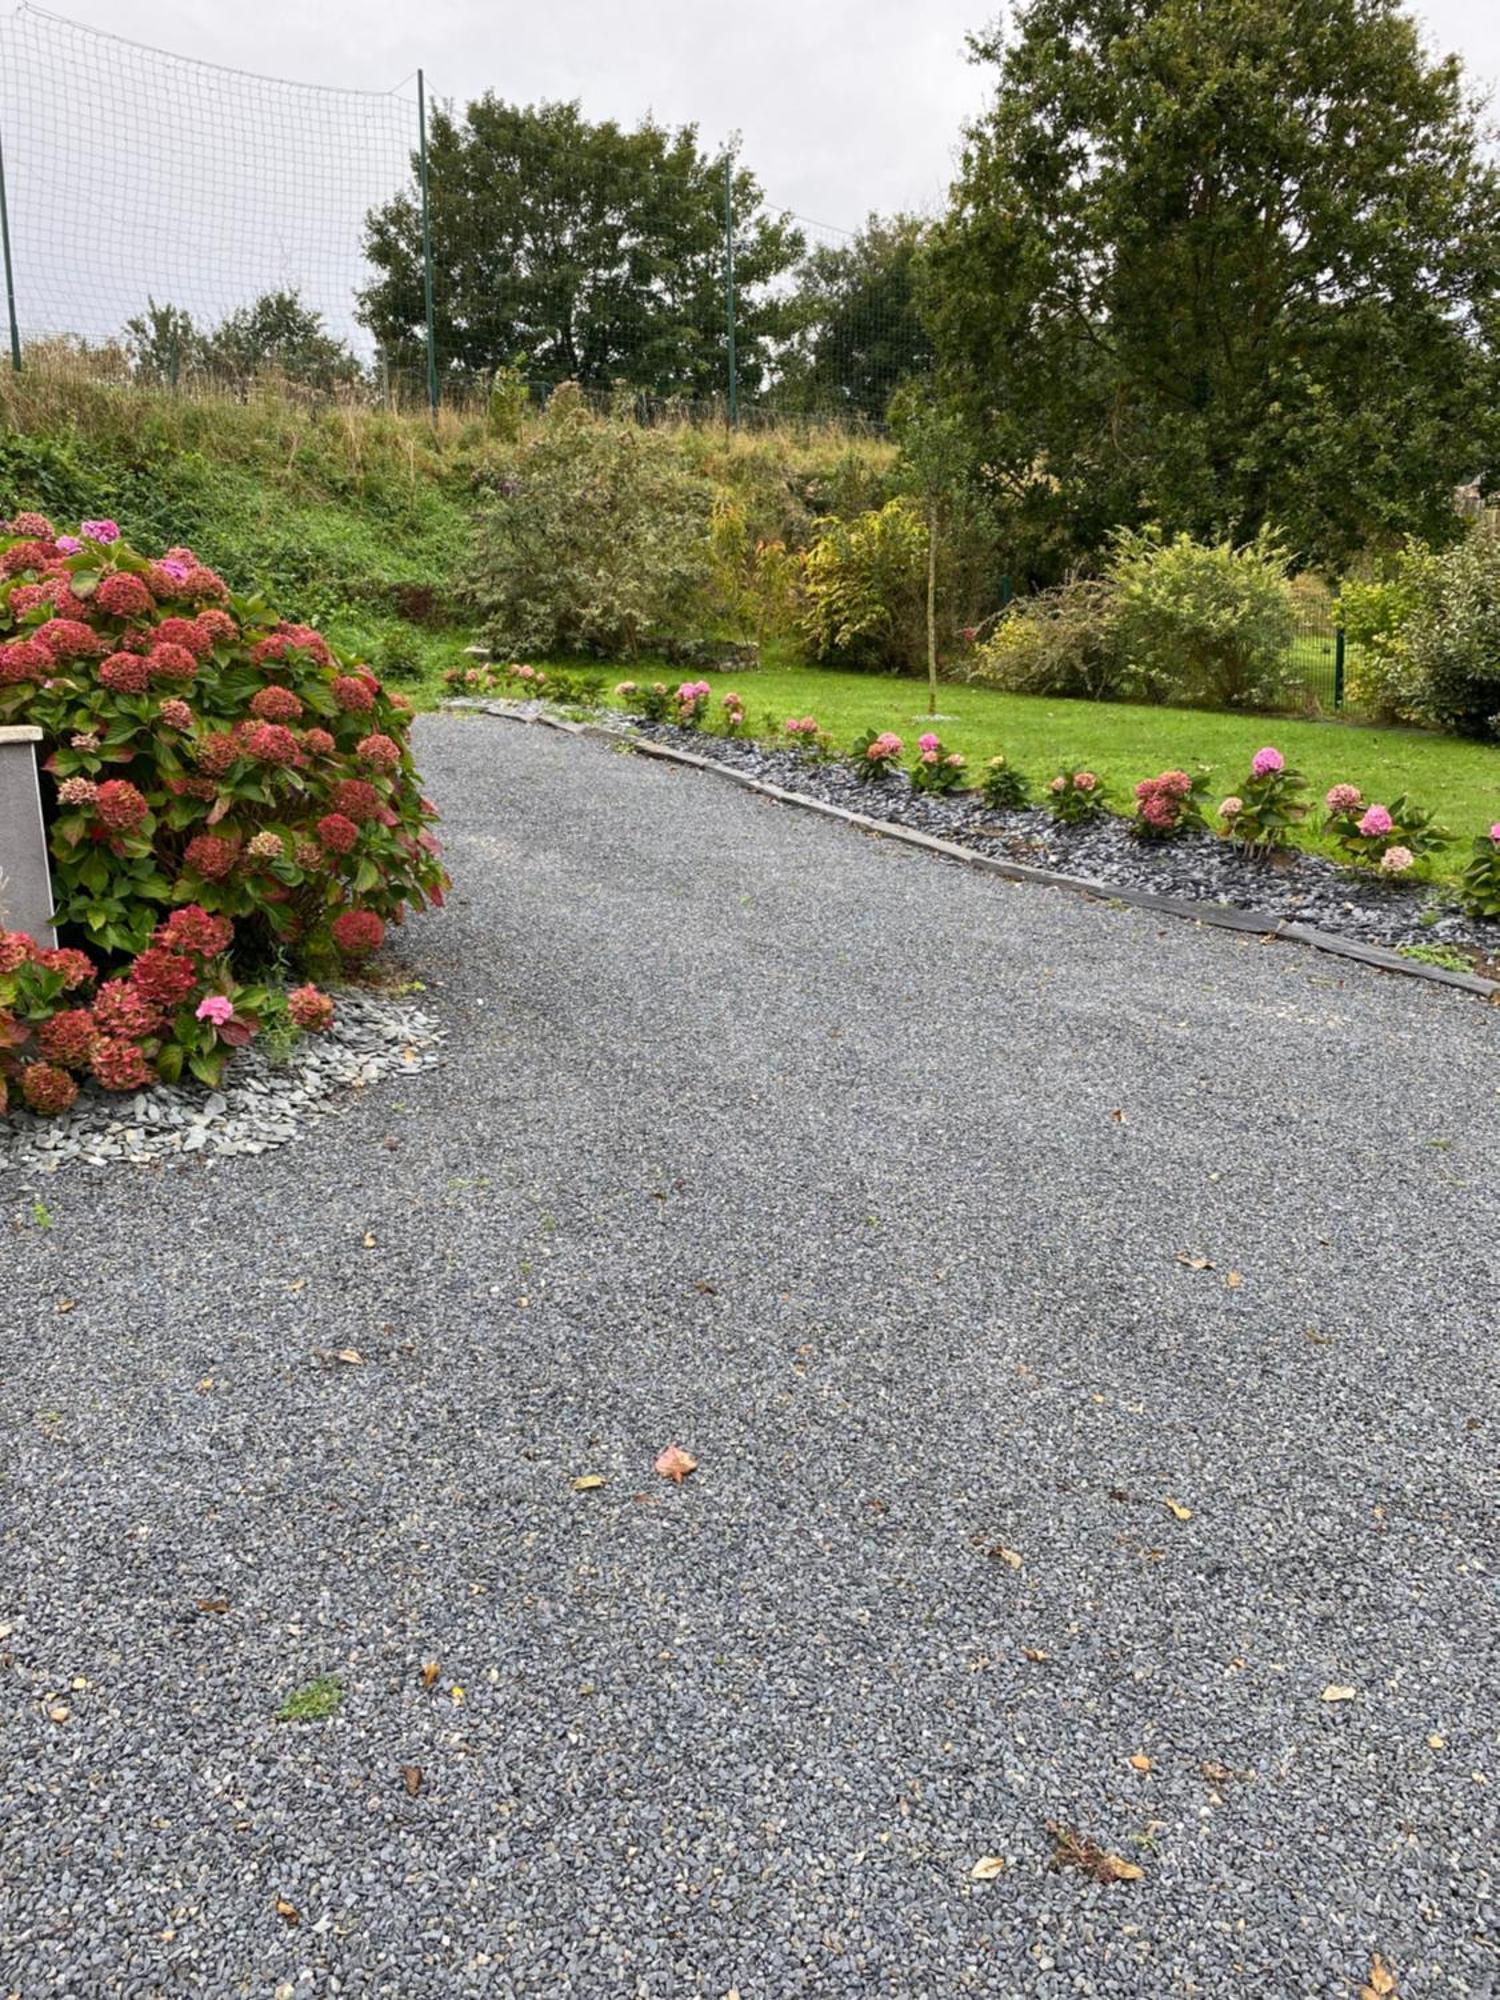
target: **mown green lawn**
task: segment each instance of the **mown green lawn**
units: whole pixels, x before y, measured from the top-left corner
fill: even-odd
[[[1403,791],[1436,811],[1458,839],[1422,866],[1432,880],[1451,879],[1463,869],[1473,836],[1500,819],[1500,748],[1412,730],[1381,728],[1344,721],[1309,721],[1012,695],[947,683],[939,689],[941,720],[935,725],[947,748],[960,750],[975,764],[1000,750],[1040,786],[1065,760],[1095,769],[1110,785],[1113,806],[1128,812],[1135,782],[1169,768],[1209,769],[1214,800],[1237,786],[1257,748],[1272,743],[1307,777],[1317,800],[1337,780],[1359,785],[1367,800],[1387,802]],[[770,670],[740,676],[710,676],[717,713],[721,694],[732,687],[743,697],[755,734],[778,734],[787,716],[813,714],[842,750],[869,727],[895,730],[911,747],[927,724],[924,682],[813,669]],[[608,674],[609,687],[627,671],[632,678],[679,678],[660,668],[640,666]],[[1332,851],[1315,831],[1306,831],[1303,844]]]

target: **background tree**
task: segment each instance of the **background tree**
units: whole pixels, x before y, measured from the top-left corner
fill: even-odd
[[[202,340],[188,311],[149,298],[145,312],[127,321],[123,336],[137,376],[150,384],[172,386],[198,365]]]
[[[971,435],[957,413],[936,404],[925,384],[909,383],[892,402],[892,416],[901,451],[901,480],[921,506],[926,532],[926,656],[929,716],[938,714],[939,652],[939,569],[946,575],[951,593],[974,585],[972,544],[978,530],[981,542],[988,543],[986,512],[976,479]]]
[[[726,387],[724,260],[725,159],[700,153],[695,127],[672,132],[648,122],[633,130],[585,121],[576,103],[512,106],[488,94],[472,103],[462,121],[439,109],[428,136],[438,364],[482,373],[517,361],[533,378],[603,389],[619,382],[660,396],[707,397]],[[745,168],[733,168],[738,372],[747,395],[759,392],[774,348],[794,326],[789,298],[767,289],[800,258],[805,243],[788,218],[765,213],[758,183]],[[367,219],[366,253],[378,276],[361,298],[361,317],[389,357],[414,366],[424,353],[420,210],[414,188],[400,192]]]
[[[231,313],[212,331],[198,328],[188,311],[149,299],[146,311],[126,323],[125,337],[137,374],[149,382],[173,386],[197,374],[233,383],[245,383],[269,369],[300,385],[325,390],[359,380],[360,362],[346,346],[325,332],[321,316],[303,303],[297,291],[269,292]]]
[[[824,411],[845,411],[878,421],[885,417],[891,395],[903,382],[925,374],[932,364],[932,343],[917,306],[914,272],[927,226],[917,217],[900,213],[887,218],[871,214],[862,230],[840,246],[815,246],[801,268],[795,299],[800,328],[797,351],[787,364],[775,400],[784,407]]]
[[[994,106],[971,128],[951,210],[930,251],[924,299],[946,385],[977,434],[1045,569],[1098,546],[1112,525],[1155,517],[1169,529],[1247,539],[1274,518],[1302,559],[1337,567],[1363,546],[1409,530],[1439,538],[1454,531],[1451,488],[1496,460],[1495,290],[1500,271],[1500,195],[1458,61],[1426,56],[1414,21],[1392,0],[1021,0],[1012,32],[976,39],[974,56],[998,72]]]

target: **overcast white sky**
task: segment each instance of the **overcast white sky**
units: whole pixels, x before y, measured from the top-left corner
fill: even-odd
[[[937,205],[950,177],[960,126],[984,99],[983,75],[964,60],[964,36],[996,13],[997,0],[739,0],[528,0],[423,0],[423,5],[372,5],[363,0],[53,0],[58,13],[177,53],[312,83],[388,89],[423,65],[435,93],[465,97],[490,87],[513,101],[579,97],[587,113],[633,122],[648,109],[667,123],[697,122],[711,146],[735,129],[743,134],[745,160],[760,176],[773,203],[836,226],[856,226],[869,210]],[[1487,84],[1500,80],[1500,7],[1491,0],[1430,0],[1418,9],[1436,46],[1458,50]]]

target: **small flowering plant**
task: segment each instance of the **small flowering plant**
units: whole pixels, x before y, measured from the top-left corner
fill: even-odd
[[[1189,774],[1181,769],[1173,769],[1139,783],[1135,787],[1136,809],[1128,828],[1136,838],[1148,841],[1167,840],[1191,828],[1203,828],[1204,822],[1203,802],[1208,788],[1204,773]]]
[[[1087,769],[1075,769],[1065,766],[1049,782],[1042,797],[1042,804],[1051,816],[1061,824],[1073,826],[1085,824],[1097,818],[1105,808],[1106,789],[1099,775]]]
[[[706,714],[711,694],[710,683],[702,680],[681,683],[673,693],[670,718],[679,728],[696,729],[700,727]]]
[[[1387,806],[1380,802],[1366,803],[1354,785],[1337,784],[1325,796],[1325,830],[1333,836],[1342,854],[1352,865],[1375,869],[1388,878],[1406,874],[1420,857],[1451,843],[1451,834],[1436,822],[1436,815],[1401,793]]]
[[[733,737],[747,734],[748,724],[746,710],[742,697],[735,691],[727,691],[721,701],[721,729],[726,736]]]
[[[782,727],[789,746],[809,761],[820,761],[831,753],[831,739],[812,715],[787,718]]]
[[[1025,807],[1029,794],[1029,784],[1023,774],[1008,762],[1002,753],[988,759],[981,774],[980,787],[985,804],[997,811],[1016,811]]]
[[[1471,915],[1490,920],[1500,920],[1500,821],[1496,821],[1486,832],[1474,840],[1471,858],[1460,879],[1460,894],[1465,908]]]
[[[1305,778],[1287,766],[1281,751],[1268,745],[1254,754],[1249,776],[1238,793],[1227,796],[1218,806],[1218,817],[1225,834],[1253,856],[1264,858],[1288,845],[1292,830],[1306,818],[1310,809]]]
[[[902,754],[904,745],[901,738],[892,732],[870,729],[854,743],[851,751],[856,773],[864,781],[874,781],[882,778],[895,767]]]
[[[618,684],[615,690],[616,697],[628,712],[652,723],[664,723],[673,714],[675,703],[673,690],[664,682],[643,683],[627,680]]]
[[[962,754],[948,751],[935,733],[928,731],[919,738],[917,755],[911,773],[914,788],[921,791],[940,794],[952,793],[965,783],[967,769],[966,760]]]

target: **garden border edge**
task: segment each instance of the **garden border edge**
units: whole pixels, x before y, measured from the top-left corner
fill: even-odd
[[[510,704],[482,702],[471,705],[479,712],[500,719],[617,744],[640,754],[726,779],[740,788],[995,876],[1025,884],[1060,889],[1100,902],[1119,904],[1197,924],[1299,944],[1376,969],[1457,989],[1500,1004],[1500,981],[1425,964],[1382,947],[1226,905],[1198,903],[985,855],[961,845],[785,788],[700,755],[645,738],[628,729],[525,712]]]

